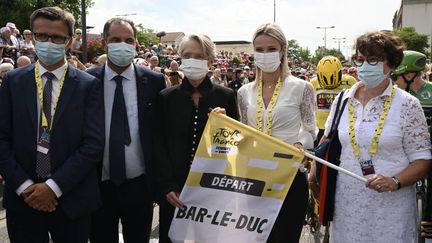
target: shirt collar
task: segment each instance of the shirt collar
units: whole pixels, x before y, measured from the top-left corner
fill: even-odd
[[[62,77],[65,71],[68,66],[68,62],[66,61],[62,66],[52,71],[49,71],[43,67],[40,63],[41,62],[37,62],[37,64],[39,67],[39,72],[42,77],[46,72],[51,72],[55,76],[57,81],[59,81]]]
[[[344,95],[343,99],[349,98],[353,99],[358,88],[362,87],[365,85],[361,82],[357,82],[348,90],[347,91]],[[389,78],[389,84],[388,85],[382,94],[381,94],[376,97],[380,97],[391,96],[391,93],[393,84],[391,80]]]
[[[123,78],[131,81],[132,79],[133,81],[134,73],[134,65],[131,64],[131,65],[120,74]],[[110,68],[108,64],[106,64],[105,67],[105,74],[106,80],[112,80],[115,76],[119,75],[117,73]]]
[[[197,90],[202,94],[204,94],[208,92],[212,89],[213,85],[208,76],[206,76],[199,86],[198,85]],[[190,84],[189,80],[185,77],[180,86],[180,88],[188,92],[192,93],[195,88]]]

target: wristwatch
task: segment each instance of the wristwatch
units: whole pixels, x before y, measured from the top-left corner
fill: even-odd
[[[395,176],[393,176],[392,179],[396,184],[397,185],[397,189],[398,191],[401,187],[401,184],[399,179]]]

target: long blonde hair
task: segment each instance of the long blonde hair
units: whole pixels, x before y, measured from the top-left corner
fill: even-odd
[[[258,36],[262,35],[266,35],[274,38],[279,42],[281,46],[281,51],[282,49],[285,53],[283,53],[280,66],[281,67],[281,71],[280,77],[281,75],[281,80],[283,80],[289,75],[289,71],[287,57],[286,52],[287,50],[287,41],[285,36],[281,28],[277,25],[273,23],[267,23],[258,27],[253,36],[253,45],[255,45],[255,40]],[[259,67],[256,67],[257,72],[256,75],[255,80],[259,80],[261,78],[262,74],[262,70],[259,69]]]

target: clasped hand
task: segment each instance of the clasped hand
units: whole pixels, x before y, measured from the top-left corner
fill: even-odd
[[[51,212],[55,211],[58,204],[55,193],[52,190],[46,183],[37,183],[28,187],[21,195],[24,199],[25,203],[29,206],[37,210],[45,212]]]

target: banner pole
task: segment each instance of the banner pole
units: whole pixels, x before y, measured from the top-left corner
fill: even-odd
[[[316,156],[313,155],[306,152],[305,151],[304,155],[309,158],[314,160],[331,168],[343,173],[359,180],[366,183],[367,179],[363,177],[353,173],[352,172],[340,167],[333,164]]]

